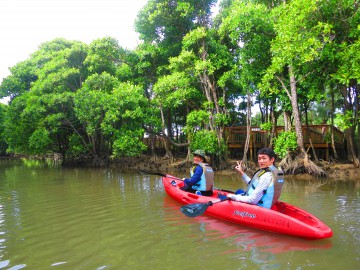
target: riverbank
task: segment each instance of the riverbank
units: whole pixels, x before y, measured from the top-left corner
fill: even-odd
[[[113,160],[106,165],[104,163],[103,166],[125,170],[146,171],[161,174],[169,174],[184,177],[188,175],[190,167],[192,166],[192,162],[186,162],[185,157],[175,158],[172,160],[165,158],[158,158],[155,160],[149,156],[142,156],[138,157],[130,157]],[[335,181],[339,180],[344,181],[360,181],[360,169],[355,167],[352,163],[335,163],[323,162],[320,165],[322,169],[326,172],[327,178]],[[223,175],[236,177],[237,173],[234,168],[237,160],[230,159],[227,168],[214,171],[218,175]],[[307,174],[296,174],[291,177],[298,180],[304,180],[315,181],[320,179]],[[75,166],[84,167],[92,167],[93,163],[92,160],[83,160],[67,166],[74,167]],[[252,175],[257,169],[256,164],[253,164],[253,166],[247,170],[248,175]],[[16,157],[0,157],[0,159],[4,160],[26,158],[30,157],[18,156]],[[32,157],[29,159],[36,159],[40,160],[45,157]]]
[[[149,157],[143,156],[142,157],[130,158],[125,158],[117,160],[110,165],[117,168],[152,172],[165,174],[180,175],[187,174],[191,166],[191,162],[187,162],[182,158],[175,158],[171,163],[169,159],[163,159],[161,158],[155,161]],[[336,163],[322,162],[320,165],[326,173],[328,178],[332,180],[338,180],[345,181],[349,180],[354,181],[360,181],[360,169],[354,167],[354,165],[350,163]],[[233,169],[236,165],[236,160],[229,160],[229,166],[223,170],[216,171],[217,176],[218,175],[236,176],[237,172]],[[295,178],[301,180],[316,180],[319,179],[307,174],[298,174],[292,176]],[[256,169],[255,167],[248,170],[250,176]]]

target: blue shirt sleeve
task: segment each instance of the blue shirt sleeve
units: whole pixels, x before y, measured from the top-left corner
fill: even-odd
[[[194,171],[194,173],[192,177],[190,178],[185,178],[184,182],[185,182],[186,185],[191,186],[195,185],[197,183],[201,180],[201,177],[203,173],[203,168],[201,166],[197,165]]]

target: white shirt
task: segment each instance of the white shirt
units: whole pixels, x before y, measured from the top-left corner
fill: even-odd
[[[252,204],[256,204],[260,201],[264,194],[264,190],[266,190],[269,186],[272,180],[273,176],[272,172],[265,172],[260,176],[259,183],[251,195],[241,196],[243,195],[229,195],[228,197],[232,199],[233,200],[247,203]],[[251,179],[248,175],[244,174],[243,173],[242,178],[248,185],[251,180]]]

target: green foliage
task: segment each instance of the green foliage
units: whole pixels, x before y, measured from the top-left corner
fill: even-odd
[[[89,66],[89,72],[96,73],[100,74],[106,72],[114,76],[116,72],[116,60],[120,58],[120,53],[124,51],[120,47],[117,40],[113,38],[109,37],[104,37],[106,38],[97,39],[91,42],[89,46],[89,53],[86,59],[85,64]]]
[[[5,121],[6,111],[8,106],[4,104],[0,103],[0,156],[3,155],[5,155],[7,147],[7,144],[5,140],[5,134],[3,133],[5,129]]]
[[[347,110],[345,114],[341,114],[341,113],[336,114],[334,121],[339,128],[343,131],[351,127],[355,124],[354,121],[353,112],[349,110]]]
[[[116,79],[104,72],[101,75],[95,74],[87,78],[82,87],[79,91],[77,91],[74,97],[74,108],[75,114],[80,121],[86,129],[87,134],[91,136],[95,136],[100,135],[101,124],[104,118],[108,108],[109,101],[111,98],[110,92],[113,90],[118,83]]]
[[[85,145],[81,137],[77,134],[71,134],[73,135],[69,136],[69,145],[68,149],[66,153],[67,158],[71,160],[75,160],[82,156],[86,156],[91,151],[86,147],[92,147],[92,145]]]
[[[79,156],[100,156],[111,155],[113,145],[118,147],[121,140],[129,137],[126,133],[136,134],[136,139],[141,141],[144,131],[142,126],[153,120],[149,114],[154,110],[147,110],[148,105],[142,89],[129,84],[122,84],[114,77],[107,72],[95,73],[103,70],[108,70],[114,74],[115,58],[120,56],[120,50],[113,39],[106,38],[101,40],[94,41],[90,47],[78,42],[71,42],[59,39],[42,45],[38,51],[34,53],[28,63],[34,63],[36,67],[37,80],[33,82],[30,89],[24,88],[25,92],[12,100],[5,120],[6,140],[9,145],[9,151],[27,154],[43,154],[49,151],[54,151],[67,154],[69,158],[75,158]],[[133,155],[136,148],[132,144],[130,148],[121,147],[114,152],[124,154],[126,149]],[[93,73],[90,77],[88,68],[89,64]],[[119,130],[127,131],[123,138]],[[144,149],[140,144],[139,149]],[[13,87],[17,87],[16,81]]]
[[[87,45],[81,42],[64,40],[60,39],[57,39],[43,44],[38,51],[33,54],[31,59],[36,67],[37,80],[31,85],[31,89],[40,95],[44,93],[63,93],[69,91],[75,91],[81,87],[82,79],[87,77],[87,69],[84,63],[87,56],[87,52],[88,48]]]
[[[31,152],[31,154],[42,154],[47,152],[47,151],[52,148],[50,147],[52,142],[51,138],[49,136],[49,132],[44,128],[38,128],[40,129],[36,129],[29,139],[29,148]]]
[[[201,98],[196,88],[192,87],[192,79],[183,72],[176,72],[176,71],[171,74],[160,78],[159,79],[154,86],[154,91],[156,94],[157,100],[166,108],[174,108],[174,109],[188,105],[187,101],[194,98]]]
[[[132,156],[139,156],[147,148],[143,141],[144,135],[144,130],[140,129],[136,130],[123,129],[118,130],[115,141],[113,143],[113,157]]]
[[[10,68],[11,73],[8,77],[4,78],[0,86],[0,98],[7,97],[11,100],[29,90],[31,86],[31,84],[37,80],[36,70],[36,66],[34,62],[30,59],[17,63],[14,67]]]
[[[233,56],[234,62],[232,73],[233,73],[233,81],[241,87],[237,93],[241,96],[246,96],[246,91],[253,93],[258,91],[257,87],[266,69],[271,64],[270,43],[274,35],[273,22],[270,11],[265,5],[252,2],[236,1],[232,1],[231,5],[224,10],[224,17],[219,29],[221,36],[225,39],[229,39],[230,43],[231,52]],[[265,98],[270,99],[271,95]]]
[[[102,123],[101,124],[101,129],[104,135],[110,136],[112,144],[112,154],[115,156],[121,156],[128,155],[130,156],[139,155],[145,148],[143,141],[145,131],[143,127],[152,123],[152,113],[154,112],[149,106],[148,100],[144,96],[141,88],[130,84],[121,83],[112,92],[107,103],[106,112]]]
[[[329,129],[329,131],[325,133],[324,138],[323,137],[324,142],[329,143],[331,143],[331,132]],[[335,142],[337,140],[336,137],[337,136],[334,136]]]
[[[30,93],[26,93],[14,99],[8,107],[5,117],[4,126],[4,130],[3,134],[5,139],[8,146],[7,152],[12,153],[18,153],[23,154],[29,152],[29,139],[31,135],[35,130],[34,123],[34,118],[32,118],[31,114],[28,114],[24,111],[26,107],[27,99]]]
[[[336,74],[333,75],[334,78],[344,85],[348,85],[351,81],[351,80],[355,80],[360,81],[360,57],[358,52],[360,51],[360,27],[359,25],[357,32],[358,39],[352,44],[348,44],[345,42],[338,47],[340,51],[338,55],[339,60],[341,64]]]
[[[191,136],[191,143],[190,147],[193,151],[197,149],[204,149],[207,154],[211,154],[217,156],[222,156],[224,153],[226,148],[226,144],[223,140],[219,146],[217,136],[214,132],[206,130],[201,130],[196,132]]]
[[[276,139],[275,137],[274,146],[274,151],[278,156],[280,158],[284,158],[287,154],[289,151],[293,151],[297,149],[298,145],[297,144],[297,137],[295,132],[291,131],[286,131],[288,132],[280,132]]]
[[[135,22],[135,29],[140,34],[140,38],[147,43],[155,43],[160,45],[166,50],[180,50],[181,41],[185,34],[194,29],[202,23],[203,18],[211,13],[211,7],[218,1],[214,0],[208,0],[200,1],[196,0],[174,1],[169,2],[168,0],[153,0],[148,2],[140,12]]]
[[[214,114],[214,123],[218,126],[222,126],[226,125],[230,122],[230,118],[229,114],[225,113],[217,113],[219,114]]]
[[[260,127],[262,130],[271,131],[272,127],[273,126],[271,122],[268,122],[260,124]]]
[[[190,134],[193,131],[203,127],[208,123],[210,115],[209,112],[202,110],[197,110],[199,111],[194,111],[190,112],[187,116],[186,125],[186,132]]]

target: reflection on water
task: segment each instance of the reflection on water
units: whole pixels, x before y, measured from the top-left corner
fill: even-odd
[[[287,181],[282,199],[303,208],[319,217],[334,230],[334,236],[329,239],[314,241],[279,235],[236,225],[204,215],[194,218],[189,218],[180,213],[180,205],[165,194],[160,177],[139,174],[135,172],[123,172],[109,169],[68,168],[35,162],[8,161],[0,163],[0,269],[175,269],[203,269],[332,269],[336,264],[348,269],[356,269],[360,260],[359,197],[359,186],[355,183],[322,181],[318,183]],[[233,179],[221,179],[221,187],[235,190],[240,182],[233,183]]]

